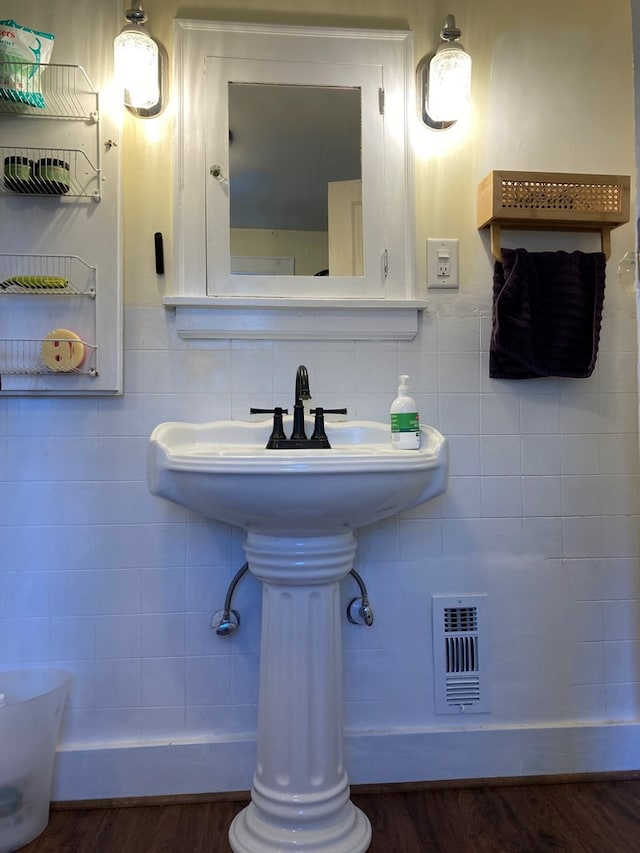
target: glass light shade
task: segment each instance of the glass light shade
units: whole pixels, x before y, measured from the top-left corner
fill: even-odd
[[[158,47],[142,25],[132,25],[124,28],[114,41],[114,58],[116,78],[124,93],[124,102],[126,106],[142,109],[150,109],[160,101],[159,74],[159,56]]]
[[[448,42],[440,47],[431,60],[429,68],[429,80],[427,105],[428,113],[432,120],[445,122],[456,121],[466,113],[470,105],[471,58],[460,45],[454,42]]]

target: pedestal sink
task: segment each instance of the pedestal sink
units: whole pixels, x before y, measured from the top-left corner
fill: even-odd
[[[353,530],[425,502],[445,490],[448,468],[446,439],[432,427],[422,425],[420,450],[393,450],[388,425],[360,420],[326,425],[331,449],[266,450],[271,424],[263,422],[219,421],[205,424],[166,422],[153,429],[148,450],[148,478],[150,491],[206,517],[242,527],[246,530],[245,552],[251,572],[263,582],[263,598],[257,751],[251,804],[234,819],[228,834],[233,853],[279,853],[298,850],[307,853],[363,853],[371,842],[369,819],[349,800],[349,784],[343,761],[341,622],[339,584],[353,566],[356,544]]]

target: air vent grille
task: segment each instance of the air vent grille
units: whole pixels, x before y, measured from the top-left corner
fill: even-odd
[[[444,608],[444,628],[445,632],[467,632],[477,630],[477,607],[448,607]]]
[[[446,668],[447,673],[460,673],[473,672],[478,670],[478,640],[477,636],[445,636]]]
[[[446,697],[448,705],[459,707],[461,705],[468,707],[480,701],[480,681],[478,676],[464,678],[460,677],[456,678],[452,677],[446,680]]]
[[[487,595],[436,596],[432,598],[433,620],[434,684],[436,713],[475,713],[490,711],[489,692],[490,678],[487,639],[488,626],[487,617]]]

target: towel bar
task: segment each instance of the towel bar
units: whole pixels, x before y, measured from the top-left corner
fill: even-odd
[[[501,246],[501,228],[509,228],[512,230],[539,230],[562,231],[581,231],[579,232],[591,231],[600,233],[601,241],[601,251],[604,253],[607,260],[611,257],[611,234],[612,226],[605,226],[589,228],[578,228],[569,226],[547,225],[528,225],[516,224],[518,225],[508,224],[507,225],[495,220],[489,224],[490,232],[490,246],[492,255],[497,261],[502,261]]]

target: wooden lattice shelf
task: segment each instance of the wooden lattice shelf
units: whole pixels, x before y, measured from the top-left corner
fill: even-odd
[[[568,173],[547,173],[495,170],[485,177],[478,187],[478,228],[489,227],[491,232],[491,251],[495,258],[501,260],[500,241],[500,228],[527,230],[595,231],[600,233],[603,253],[609,258],[611,248],[610,230],[629,221],[630,199],[630,176]]]

